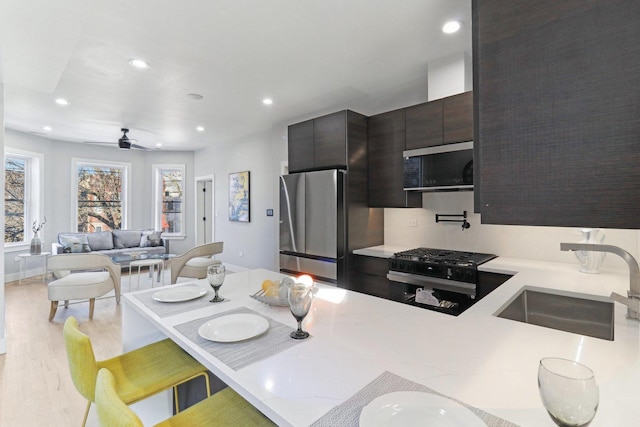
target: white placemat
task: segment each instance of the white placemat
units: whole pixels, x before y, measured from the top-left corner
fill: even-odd
[[[152,289],[148,291],[135,294],[134,297],[141,301],[144,305],[161,318],[170,316],[216,304],[222,304],[229,301],[226,297],[222,303],[212,303],[208,300],[213,299],[214,293],[212,290],[207,292],[207,294],[199,298],[187,301],[177,302],[160,302],[153,299],[153,294],[161,289]],[[172,285],[170,286],[176,286],[193,285],[193,283],[185,282],[180,284]]]
[[[401,391],[417,391],[429,393],[448,398],[467,408],[477,415],[489,427],[517,427],[517,425],[460,401],[437,392],[425,386],[406,379],[387,371],[386,371],[379,376],[346,401],[332,409],[311,425],[311,427],[334,427],[336,426],[347,427],[351,426],[358,427],[360,414],[363,408],[376,398],[385,394]]]
[[[233,369],[237,370],[286,350],[311,338],[300,340],[293,339],[288,335],[295,329],[281,323],[245,307],[235,309],[182,324],[175,327],[179,332]],[[218,317],[238,313],[249,313],[261,316],[268,320],[269,328],[265,333],[257,337],[240,342],[224,343],[210,341],[201,337],[198,333],[198,327],[210,320]]]

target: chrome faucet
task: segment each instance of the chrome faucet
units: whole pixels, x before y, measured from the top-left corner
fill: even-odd
[[[630,284],[627,298],[614,292],[611,293],[610,298],[618,302],[627,306],[627,317],[640,320],[640,269],[637,261],[630,253],[616,246],[600,244],[566,243],[561,243],[560,246],[561,251],[575,251],[579,250],[588,251],[607,252],[615,254],[623,258],[628,265],[630,274]]]

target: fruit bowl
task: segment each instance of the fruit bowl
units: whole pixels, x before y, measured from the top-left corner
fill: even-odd
[[[250,295],[250,297],[256,300],[271,306],[286,307],[290,307],[287,299],[283,299],[278,297],[270,297],[265,295],[263,290],[259,290],[256,294]]]

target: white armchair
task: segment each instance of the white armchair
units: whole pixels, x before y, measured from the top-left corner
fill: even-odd
[[[70,273],[48,284],[48,298],[51,302],[49,321],[55,316],[59,301],[63,301],[66,309],[70,300],[80,300],[89,299],[89,318],[93,317],[95,298],[104,295],[114,289],[116,302],[120,303],[120,288],[121,266],[115,263],[106,255],[98,254],[82,253],[84,254],[65,254],[55,255],[48,258],[48,269],[55,271],[69,271]],[[78,270],[82,272],[73,273]]]
[[[223,249],[223,242],[215,242],[194,247],[185,253],[181,255],[171,258],[171,284],[175,284],[179,276],[199,279],[206,278],[208,265],[221,264],[220,260],[216,260],[212,257],[216,254],[222,253]]]

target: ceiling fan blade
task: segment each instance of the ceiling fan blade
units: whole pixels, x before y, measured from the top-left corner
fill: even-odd
[[[150,148],[149,148],[135,144],[131,144],[131,148],[142,150],[150,150]]]

